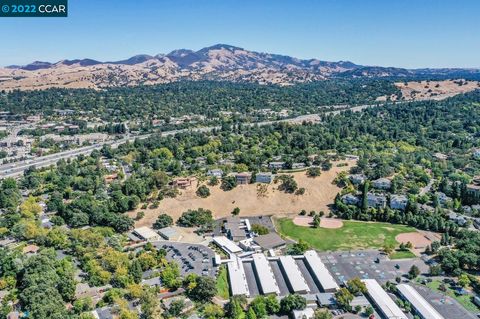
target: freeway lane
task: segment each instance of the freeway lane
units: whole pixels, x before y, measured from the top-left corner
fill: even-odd
[[[61,159],[67,159],[74,158],[80,155],[88,155],[94,150],[100,150],[105,145],[109,145],[113,148],[115,148],[122,144],[126,143],[127,141],[132,142],[136,139],[145,139],[153,134],[145,134],[117,140],[106,141],[104,143],[87,146],[75,149],[48,155],[36,158],[3,165],[0,165],[0,179],[10,177],[16,177],[22,175],[25,170],[32,166],[38,168],[47,167],[55,163]],[[206,132],[220,127],[208,127],[204,128],[185,129],[162,132],[162,136],[174,135],[178,133],[187,131],[202,132]]]
[[[103,143],[79,148],[35,158],[33,159],[0,165],[0,179],[10,177],[17,177],[22,175],[25,170],[32,166],[38,168],[47,167],[55,163],[61,159],[67,159],[74,158],[80,155],[88,155],[94,150],[99,150],[105,145],[110,145],[113,149],[128,141],[132,142],[136,139],[145,139],[153,134],[146,134],[144,135],[138,135],[116,140],[107,141]],[[308,114],[293,118],[274,121],[268,121],[245,124],[248,126],[261,126],[270,125],[276,123],[286,122],[293,123],[301,123],[304,121],[319,121],[320,117],[319,114]],[[174,135],[178,133],[191,131],[192,132],[208,132],[216,129],[220,129],[220,126],[215,126],[213,127],[208,127],[176,130],[161,132],[162,136]],[[370,107],[379,106],[377,105],[360,105],[338,110],[324,112],[323,115],[336,114],[348,110],[355,112],[359,112]],[[388,103],[378,104],[381,105],[390,104]]]

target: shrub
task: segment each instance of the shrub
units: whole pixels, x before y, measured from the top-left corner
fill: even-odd
[[[197,190],[196,192],[197,196],[204,198],[210,196],[210,191],[208,187],[204,185],[201,185]]]

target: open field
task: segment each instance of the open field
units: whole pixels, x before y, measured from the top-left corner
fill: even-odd
[[[460,94],[472,91],[476,89],[480,88],[480,83],[476,81],[452,80],[445,80],[441,81],[411,81],[406,83],[402,82],[394,83],[400,89],[405,100],[441,100]]]
[[[413,227],[385,223],[345,221],[343,227],[335,229],[315,228],[301,226],[295,225],[291,219],[287,218],[281,218],[276,220],[277,230],[282,234],[292,239],[297,240],[302,239],[308,243],[314,248],[321,251],[352,250],[371,248],[382,248],[385,244],[398,246],[398,243],[395,238],[398,234],[405,233],[409,233],[415,231]]]
[[[343,227],[343,221],[339,219],[329,218],[322,217],[320,220],[320,227],[323,228],[327,228],[334,229]],[[294,217],[293,222],[295,225],[304,226],[308,227],[313,225],[313,217],[307,216],[298,216]]]
[[[409,250],[401,251],[403,250],[396,250],[389,255],[390,260],[401,259],[413,258],[417,257],[414,253]]]
[[[346,171],[356,164],[354,160],[333,162],[333,167],[328,171],[322,172],[321,176],[314,178],[307,177],[305,172],[298,172],[292,173],[299,188],[305,188],[305,194],[301,195],[288,194],[278,190],[276,183],[269,184],[265,194],[259,195],[257,189],[257,184],[240,185],[230,191],[225,192],[218,186],[208,186],[211,194],[208,198],[201,198],[196,195],[196,189],[200,184],[182,191],[176,198],[167,198],[161,201],[158,209],[145,209],[145,217],[136,222],[136,227],[152,225],[160,213],[166,213],[176,220],[187,210],[200,208],[209,209],[213,212],[215,218],[229,216],[235,207],[240,207],[240,216],[252,216],[267,215],[282,216],[296,214],[303,209],[329,212],[328,205],[332,204],[336,195],[341,189],[332,183],[339,172]],[[140,208],[129,213],[130,217],[135,217]],[[348,166],[336,167],[338,163],[346,163]]]

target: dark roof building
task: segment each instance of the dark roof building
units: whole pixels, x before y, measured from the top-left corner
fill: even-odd
[[[286,241],[280,237],[277,233],[272,232],[268,234],[259,236],[254,238],[254,241],[264,250],[275,249],[280,248],[286,245]]]
[[[236,216],[234,217],[228,217],[224,225],[225,231],[229,238],[234,241],[239,241],[245,239],[247,235],[245,222],[240,219],[240,218]]]

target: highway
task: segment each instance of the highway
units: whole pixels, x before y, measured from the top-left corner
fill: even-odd
[[[24,171],[33,166],[37,168],[47,167],[54,164],[62,159],[69,159],[74,158],[80,155],[88,155],[94,150],[99,150],[105,145],[109,145],[113,148],[115,148],[122,144],[126,143],[127,141],[132,142],[136,139],[145,139],[153,134],[144,134],[146,135],[128,136],[126,138],[107,141],[103,143],[78,148],[22,161],[0,165],[0,179],[10,177],[17,177],[23,175]],[[301,123],[304,121],[320,121],[320,115],[316,114],[308,114],[293,118],[274,121],[268,121],[252,123],[247,124],[247,126],[260,126],[269,125],[282,122],[297,123]],[[221,128],[218,126],[184,129],[161,132],[162,136],[174,135],[178,133],[191,131],[192,132],[207,132]],[[366,108],[375,106],[377,105],[361,105],[344,109],[325,112],[323,115],[332,114],[337,114],[343,111],[349,110],[355,112],[359,112]]]

